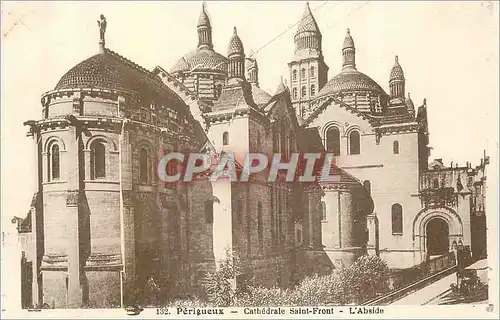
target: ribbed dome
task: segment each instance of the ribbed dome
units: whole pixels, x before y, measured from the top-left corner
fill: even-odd
[[[385,92],[376,82],[366,75],[356,70],[352,69],[346,69],[331,79],[320,91],[318,95],[319,96],[330,94],[334,94],[343,92],[362,91],[368,91],[376,93],[385,95]]]
[[[346,37],[345,38],[343,44],[343,49],[350,48],[355,48],[354,41],[350,34],[350,29],[347,29]]]
[[[206,71],[210,71],[227,72],[227,58],[213,50],[206,48],[198,49],[186,55],[179,60],[171,69],[171,73],[176,73],[180,71],[202,70]]]
[[[201,10],[197,25],[197,27],[205,26],[209,27],[211,26],[209,17],[205,9],[205,2],[203,2],[202,6],[202,10]]]
[[[55,90],[75,88],[98,88],[107,89],[128,90],[137,92],[144,91],[152,91],[151,82],[157,82],[159,88],[163,87],[163,84],[145,69],[117,54],[107,49],[102,53],[97,54],[83,61],[72,68],[64,75],[56,85]]]
[[[398,61],[398,56],[396,56],[395,59],[395,63],[391,71],[390,76],[390,80],[405,80],[403,70]]]
[[[296,36],[301,33],[304,32],[313,32],[320,33],[319,28],[311,12],[309,5],[307,1],[302,18],[299,24],[296,32]]]
[[[235,28],[234,26],[234,31],[229,43],[228,50],[228,56],[232,54],[237,53],[243,54],[244,52],[244,48],[241,40],[237,34],[236,26]]]

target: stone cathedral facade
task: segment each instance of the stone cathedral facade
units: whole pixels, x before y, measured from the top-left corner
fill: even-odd
[[[445,254],[459,244],[470,245],[476,259],[486,254],[484,193],[488,158],[485,154],[479,166],[446,166],[438,159],[429,164],[429,132],[426,101],[417,108],[406,93],[404,72],[397,58],[389,75],[389,94],[380,85],[357,69],[355,44],[349,29],[339,52],[343,58],[342,66],[328,68],[322,53],[322,34],[307,4],[294,38],[295,46],[289,66],[289,87],[281,81],[273,95],[258,87],[260,71],[255,55],[247,55],[235,27],[225,54],[217,53],[212,40],[212,25],[204,5],[197,23],[198,45],[168,70],[159,66],[149,71],[105,46],[106,19],[101,15],[99,51],[68,71],[52,90],[43,94],[41,119],[25,121],[37,152],[37,187],[27,216],[19,221],[18,230],[23,246],[23,306],[47,304],[56,308],[101,307],[133,302],[139,290],[152,278],[166,296],[174,296],[180,292],[199,293],[204,273],[217,268],[227,248],[234,248],[257,285],[289,287],[306,275],[324,273],[351,263],[362,254],[380,255],[394,269],[408,268],[433,256]],[[171,152],[224,154],[234,152],[238,166],[247,153],[282,154],[282,161],[289,159],[290,153],[326,152],[335,154],[337,181],[298,182],[267,181],[265,174],[253,176],[248,182],[210,181],[204,177],[188,183],[170,184],[159,179],[157,169],[160,158]],[[167,171],[176,172],[180,165],[167,165]],[[338,70],[337,75],[329,79],[328,70]]]

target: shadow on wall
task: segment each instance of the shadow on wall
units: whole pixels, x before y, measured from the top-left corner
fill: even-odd
[[[336,268],[330,258],[325,251],[321,250],[297,250],[296,255],[296,259],[295,282],[297,283],[306,277],[316,274],[320,275],[320,276],[329,274]]]

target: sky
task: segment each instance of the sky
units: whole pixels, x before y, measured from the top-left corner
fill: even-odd
[[[356,60],[358,69],[376,81],[387,91],[390,72],[397,54],[406,78],[406,87],[417,107],[427,98],[432,158],[442,158],[447,165],[450,161],[464,165],[467,160],[478,164],[485,148],[495,162],[498,151],[499,23],[498,2],[336,2],[311,2],[310,6],[323,35],[323,54],[330,69],[327,77],[331,78],[341,70],[341,50],[346,28],[350,28],[356,47]],[[2,2],[1,121],[2,217],[25,216],[35,187],[33,170],[35,157],[33,140],[25,136],[27,129],[22,123],[27,120],[38,120],[42,117],[41,94],[54,88],[59,79],[73,66],[98,52],[99,30],[96,22],[102,12],[107,18],[106,46],[151,71],[157,64],[167,70],[183,55],[195,49],[197,42],[196,25],[202,2],[24,2]],[[225,2],[207,2],[212,25],[215,50],[226,55],[229,40],[235,25],[247,53],[252,49],[257,52],[261,88],[273,94],[281,76],[288,77],[287,62],[292,59],[296,26],[291,28],[302,16],[306,2]]]

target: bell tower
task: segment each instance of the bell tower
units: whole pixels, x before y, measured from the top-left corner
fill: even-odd
[[[326,84],[327,80],[328,67],[324,61],[322,50],[322,36],[318,26],[307,1],[302,18],[298,26],[294,39],[295,48],[294,51],[294,57],[292,61],[288,63],[290,75],[290,91],[292,103],[297,113],[302,116],[305,110],[309,108],[309,102],[314,99],[323,86]]]

